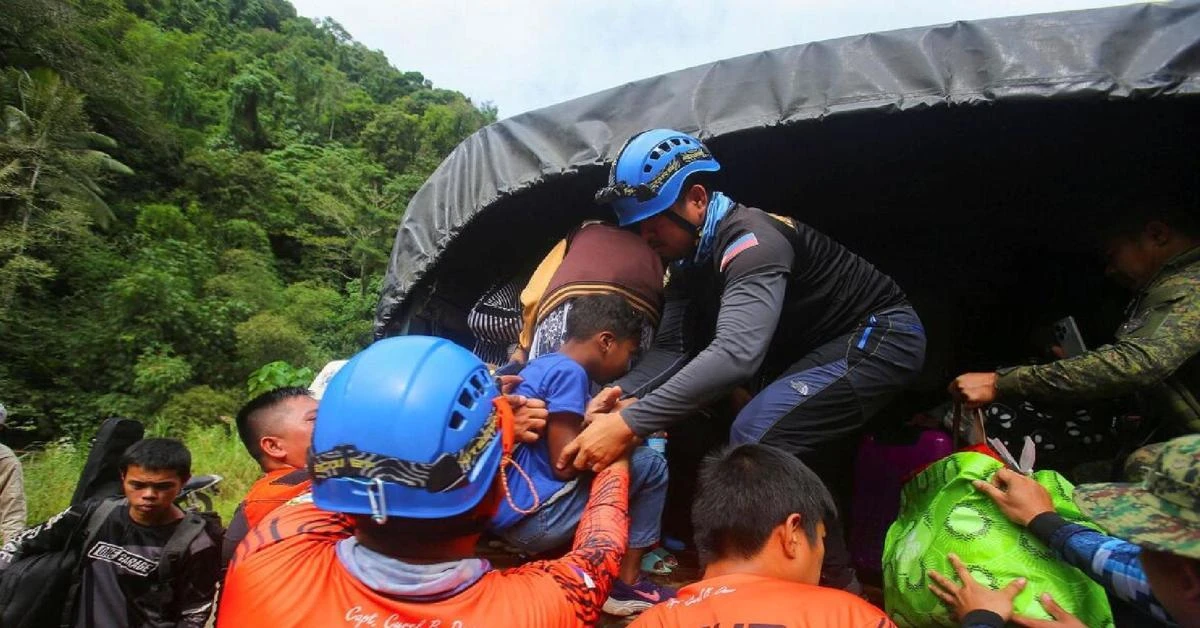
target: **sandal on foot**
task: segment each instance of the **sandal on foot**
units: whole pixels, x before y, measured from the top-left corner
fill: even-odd
[[[673,570],[679,566],[679,561],[669,550],[661,546],[647,553],[650,555],[657,555],[666,565],[666,566]]]
[[[668,575],[672,573],[672,569],[663,558],[653,552],[647,552],[641,560],[640,568],[642,572],[655,575]]]

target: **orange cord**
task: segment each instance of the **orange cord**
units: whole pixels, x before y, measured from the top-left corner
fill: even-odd
[[[500,476],[502,488],[506,499],[513,510],[523,515],[531,514],[537,510],[540,505],[540,499],[533,482],[527,472],[508,455],[504,455],[501,460],[500,465]],[[528,509],[524,509],[517,505],[514,500],[508,487],[508,479],[506,473],[506,467],[510,465],[515,468],[527,484],[533,497],[533,505]]]

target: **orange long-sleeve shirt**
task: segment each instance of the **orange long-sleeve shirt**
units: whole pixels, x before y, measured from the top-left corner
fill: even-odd
[[[532,562],[514,569],[491,571],[472,586],[449,599],[433,602],[402,601],[370,589],[351,576],[336,556],[336,543],[354,534],[349,516],[323,511],[308,502],[277,507],[242,543],[228,576],[218,614],[219,628],[267,625],[278,628],[294,626],[351,626],[355,628],[466,628],[474,626],[586,626],[595,624],[627,545],[628,523],[628,472],[624,469],[608,469],[596,476],[589,501],[578,527],[572,551],[559,560]]]
[[[266,474],[253,485],[242,503],[249,530],[255,528],[271,511],[298,496],[311,490],[311,482],[306,469],[288,469],[275,470]]]

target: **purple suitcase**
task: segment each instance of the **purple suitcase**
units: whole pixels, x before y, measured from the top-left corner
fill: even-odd
[[[901,490],[904,482],[916,471],[954,452],[951,434],[942,431],[914,428],[894,435],[867,435],[861,442],[855,463],[854,490],[851,506],[850,552],[855,566],[859,573],[874,579],[881,578],[881,563],[885,536],[888,528],[898,515]]]

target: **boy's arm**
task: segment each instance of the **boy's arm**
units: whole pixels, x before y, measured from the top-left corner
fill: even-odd
[[[583,416],[572,412],[555,412],[548,415],[546,431],[546,440],[551,464],[558,459],[564,447],[572,441],[582,430]],[[554,468],[554,474],[560,480],[571,480],[579,473],[571,466],[564,469]]]
[[[564,448],[582,431],[582,422],[589,400],[590,379],[582,366],[570,360],[564,359],[551,367],[538,381],[530,382],[528,394],[545,400],[548,412],[545,437],[549,456],[548,462],[552,467]],[[573,469],[556,470],[554,475],[561,480],[569,480],[576,475]]]

